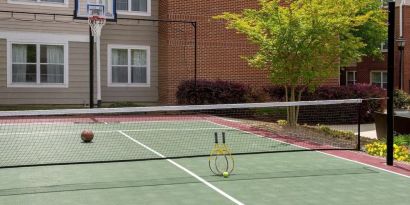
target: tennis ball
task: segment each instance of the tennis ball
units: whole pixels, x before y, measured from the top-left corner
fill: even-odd
[[[82,131],[81,135],[81,139],[84,141],[82,142],[89,143],[93,140],[94,136],[94,133],[90,130],[85,130],[83,131]]]
[[[229,172],[223,172],[223,177],[225,178],[229,177]]]

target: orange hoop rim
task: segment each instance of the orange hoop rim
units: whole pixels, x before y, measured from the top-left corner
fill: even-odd
[[[105,19],[107,18],[100,16],[91,16],[87,19],[89,19],[89,21],[95,22],[99,22],[107,20]]]

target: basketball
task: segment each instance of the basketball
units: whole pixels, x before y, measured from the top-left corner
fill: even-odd
[[[94,133],[90,130],[84,130],[83,132],[82,130],[81,137],[82,141],[86,143],[90,143],[93,139],[94,137]]]

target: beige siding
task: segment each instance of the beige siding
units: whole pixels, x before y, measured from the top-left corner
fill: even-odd
[[[104,27],[101,45],[101,66],[102,98],[103,102],[127,101],[142,102],[156,102],[158,99],[158,34],[157,24],[151,22],[135,21],[123,21],[119,20],[118,24],[113,23],[109,23]],[[13,88],[7,87],[7,39],[0,39],[0,104],[81,104],[89,102],[88,96],[89,62],[89,46],[87,41],[77,42],[71,41],[68,43],[69,53],[69,79],[68,88]],[[150,87],[123,87],[119,88],[107,87],[107,46],[110,44],[137,45],[150,46],[151,56],[151,75]],[[74,35],[88,37],[88,26],[86,21],[75,21],[65,18],[64,23],[58,22],[32,21],[33,16],[17,16],[13,19],[4,20],[0,21],[0,37],[2,31],[11,32],[25,32],[64,35]],[[52,13],[72,14],[74,6],[71,0],[68,7],[29,6],[14,4],[7,4],[7,0],[0,0],[0,7],[5,10]],[[158,15],[158,0],[152,0],[152,17],[146,17],[156,19]],[[125,16],[129,17],[142,18],[137,16]],[[0,13],[0,18],[5,15]],[[30,19],[26,22],[22,19]]]
[[[104,29],[101,44],[101,63],[102,69],[101,74],[102,86],[102,97],[103,101],[140,101],[151,102],[158,101],[158,44],[157,27],[151,24],[145,25],[134,26],[129,26],[107,25]],[[107,65],[108,61],[107,56],[108,46],[109,44],[122,45],[137,45],[150,46],[151,56],[151,74],[150,72],[151,86],[148,88],[130,88],[107,87]]]
[[[12,15],[9,13],[0,13],[0,17],[3,21],[0,21],[0,30],[5,31],[19,31],[40,32],[57,33],[61,32],[66,33],[80,33],[87,34],[87,25],[85,21],[77,21],[77,23],[73,23],[73,17],[66,17],[56,16],[56,20],[65,22],[53,22],[53,16],[42,15],[20,14],[13,14],[13,18],[8,18]],[[15,4],[7,3],[7,0],[0,0],[0,6],[1,10],[24,12],[46,13],[59,14],[65,14],[72,15],[74,8],[74,0],[69,0],[69,5],[56,7],[56,6],[44,6],[29,5]],[[37,17],[38,21],[32,21]]]
[[[7,82],[6,78],[7,74],[6,51],[6,40],[2,39],[0,41],[0,95],[0,104],[80,104],[87,102],[88,94],[88,55],[81,55],[82,51],[88,49],[88,43],[77,43],[73,42],[69,43],[69,88],[13,88],[7,87]]]
[[[55,6],[42,6],[38,5],[37,7],[34,3],[34,5],[26,5],[22,4],[8,3],[9,0],[0,0],[0,8],[3,10],[7,10],[25,12],[47,13],[71,14],[73,10],[74,6],[74,0],[69,0],[68,7],[67,5]]]

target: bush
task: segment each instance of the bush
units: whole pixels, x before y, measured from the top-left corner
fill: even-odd
[[[394,139],[394,143],[400,146],[405,146],[410,147],[410,135],[397,135],[399,136],[395,136]]]
[[[376,86],[361,84],[356,84],[358,85],[337,87],[333,86],[322,86],[318,88],[312,92],[305,90],[302,94],[302,101],[327,100],[350,99],[358,99],[381,98],[386,98],[386,91]],[[360,114],[363,122],[369,122],[373,121],[373,113],[383,109],[384,104],[383,100],[366,100],[361,107]],[[269,94],[271,98],[277,101],[285,101],[285,88],[278,86],[270,86],[263,89]]]
[[[355,138],[356,136],[353,132],[349,131],[338,130],[332,129],[329,127],[322,125],[317,125],[317,129],[323,132],[324,133],[334,137],[346,139],[350,139],[350,140]]]
[[[305,90],[302,94],[302,100],[306,101],[319,100],[327,100],[348,99],[352,99],[359,98],[363,99],[374,98],[382,98],[386,97],[386,91],[376,86],[364,84],[358,84],[351,86],[323,86],[319,87],[312,92]],[[269,86],[264,88],[265,92],[269,94],[271,98],[277,101],[285,101],[285,90],[283,86]]]
[[[179,86],[176,96],[177,98],[178,104],[222,104],[239,103],[243,103],[248,102],[248,99],[250,91],[249,87],[244,85],[244,84],[225,81],[216,81],[198,80],[196,84],[196,90],[195,87],[195,80],[188,80],[182,82]]]
[[[107,107],[111,108],[115,108],[128,107],[137,107],[138,105],[136,103],[132,102],[116,102],[112,103]]]
[[[375,156],[385,157],[387,154],[387,147],[385,143],[379,141],[369,144],[365,145],[365,151],[369,154]],[[410,157],[409,150],[406,146],[402,146],[395,144],[394,145],[394,159],[398,160],[399,161],[410,161]]]
[[[246,102],[250,103],[263,102],[267,102],[272,101],[269,94],[264,90],[263,89],[259,89],[250,87],[248,87],[248,91],[246,94],[245,99],[246,97]]]
[[[227,81],[213,81],[201,80],[197,81],[197,87],[195,91],[195,84],[194,80],[187,80],[189,81],[184,81],[179,85],[177,93],[177,100],[179,104],[219,104],[242,103],[276,101],[285,101],[285,89],[280,86],[270,86],[259,89],[252,88],[249,86],[239,83],[235,83]],[[327,100],[348,99],[359,98],[363,99],[376,98],[383,98],[387,96],[384,90],[378,87],[369,85],[359,84],[358,85],[341,87],[329,86],[323,86],[318,88],[312,92],[305,90],[302,95],[302,100]],[[369,122],[373,121],[373,112],[383,109],[384,101],[380,100],[366,100],[361,107],[360,115],[363,122]],[[329,110],[323,110],[324,114]],[[351,123],[356,120],[353,118]],[[194,100],[197,96],[197,102]],[[341,117],[341,120],[346,119]]]
[[[278,125],[284,127],[282,126],[287,126],[288,124],[289,123],[285,120],[278,120],[277,123]]]
[[[394,95],[394,107],[398,109],[409,109],[410,105],[410,95],[405,92],[406,91],[399,90],[395,90]]]

